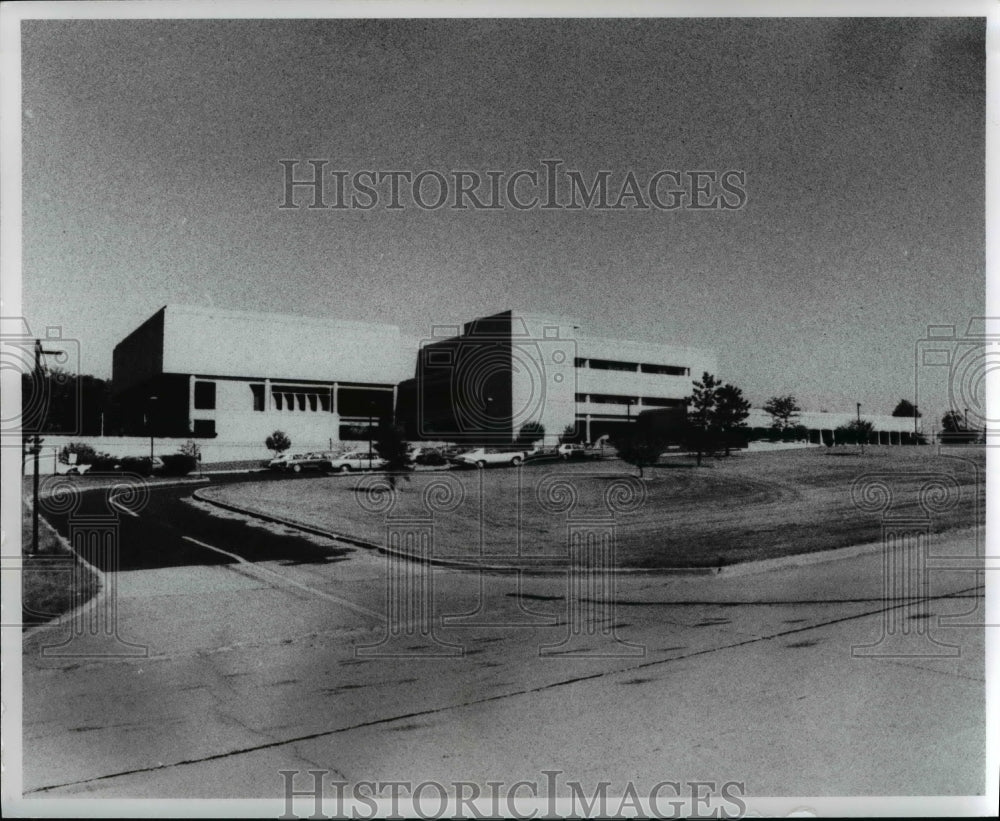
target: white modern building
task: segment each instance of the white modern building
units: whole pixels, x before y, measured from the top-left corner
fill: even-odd
[[[806,430],[809,440],[816,444],[821,443],[823,431],[832,433],[839,428],[848,426],[859,417],[873,426],[871,441],[876,444],[908,444],[913,436],[921,428],[921,418],[916,419],[917,429],[916,431],[913,417],[896,417],[885,414],[801,411],[792,419],[793,424]],[[747,428],[771,428],[774,419],[761,408],[752,408],[746,421]]]
[[[122,426],[126,434],[165,437],[189,436],[216,439],[217,443],[262,448],[265,438],[278,428],[288,434],[296,448],[324,448],[342,439],[363,439],[370,422],[393,412],[397,383],[413,374],[417,342],[403,338],[395,326],[284,315],[168,305],[162,308],[114,348],[113,389],[120,407]]]
[[[542,424],[551,443],[571,425],[585,441],[624,429],[644,409],[683,406],[694,378],[717,369],[714,353],[662,343],[616,340],[587,336],[574,319],[515,310],[475,319],[462,326],[439,328],[423,341],[401,335],[396,326],[219,309],[168,305],[158,311],[120,343],[114,350],[113,388],[121,410],[121,425],[125,434],[205,438],[241,451],[258,445],[277,428],[287,433],[297,449],[325,449],[342,440],[366,438],[370,425],[389,416],[408,429],[409,438],[475,442],[510,442],[526,423]]]
[[[623,430],[643,409],[685,406],[684,397],[691,393],[693,379],[716,369],[716,357],[709,351],[659,343],[607,339],[588,336],[572,318],[521,311],[508,311],[470,321],[460,328],[445,328],[420,347],[416,376],[400,386],[399,417],[405,421],[413,438],[508,442],[528,423],[543,425],[548,443],[554,442],[568,427],[575,427],[577,438],[589,441]]]

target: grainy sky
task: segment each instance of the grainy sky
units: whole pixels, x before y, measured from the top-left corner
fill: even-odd
[[[113,344],[161,306],[174,302],[392,323],[410,335],[513,306],[576,316],[594,334],[712,347],[719,353],[719,376],[742,386],[756,406],[773,393],[794,393],[808,409],[890,411],[900,397],[913,395],[914,346],[929,324],[965,323],[984,312],[984,22],[967,19],[336,21],[37,21],[23,23],[24,193],[24,308],[34,327],[57,324],[82,343],[85,371],[109,376]],[[329,169],[540,170],[540,159],[559,158],[588,177],[601,169],[647,177],[658,170],[745,170],[747,204],[736,211],[565,211],[281,210],[283,159],[329,159]]]

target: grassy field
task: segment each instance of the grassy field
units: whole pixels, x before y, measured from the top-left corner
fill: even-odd
[[[39,524],[39,551],[35,556],[29,555],[32,534],[30,509],[26,508],[22,523],[22,624],[24,629],[49,621],[83,604],[99,591],[99,580],[95,573],[79,563],[75,556],[62,545],[52,527],[42,518]]]
[[[708,459],[700,468],[684,458],[668,457],[641,480],[647,498],[636,510],[615,515],[619,567],[713,566],[831,549],[880,540],[882,519],[878,510],[860,509],[852,497],[852,484],[863,477],[880,477],[891,492],[889,516],[928,516],[934,532],[983,524],[985,515],[984,456],[982,449],[943,456],[929,447],[867,447],[863,455],[853,448],[820,448],[737,455],[727,459]],[[250,483],[206,489],[206,493],[222,501],[384,544],[387,523],[429,515],[424,493],[432,481],[451,482],[461,501],[451,510],[434,512],[434,553],[440,558],[521,557],[558,565],[567,561],[567,526],[608,514],[603,496],[617,476],[636,476],[636,471],[618,460],[589,463],[530,465],[523,468],[416,474],[399,485],[392,510],[374,512],[363,506],[365,480],[359,476],[315,477],[282,482]],[[555,480],[565,480],[576,499],[571,511],[553,512],[542,507],[538,493]],[[948,484],[951,507],[926,514],[920,499],[933,501],[933,494],[920,491],[934,481]]]

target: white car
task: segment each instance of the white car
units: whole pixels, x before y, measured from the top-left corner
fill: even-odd
[[[476,448],[457,455],[452,460],[456,465],[469,466],[474,466],[478,468],[484,468],[489,465],[505,465],[518,466],[522,464],[527,454],[527,451],[512,451],[495,448]]]
[[[305,469],[323,469],[324,465],[327,460],[327,454],[311,452],[291,455],[283,455],[271,461],[268,466],[272,469],[287,471],[298,473]]]
[[[377,470],[383,469],[388,465],[387,461],[373,452],[370,455],[368,451],[356,451],[343,454],[326,460],[324,466],[327,471],[346,472],[353,470],[366,470],[370,469]]]

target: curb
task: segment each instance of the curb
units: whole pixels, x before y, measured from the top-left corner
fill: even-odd
[[[108,588],[105,572],[101,570],[82,557],[62,535],[42,516],[38,516],[40,520],[67,552],[96,576],[99,587],[98,591],[84,603],[41,624],[33,626],[22,631],[22,644],[40,633],[65,624],[70,621],[79,617],[95,608],[106,600]],[[21,601],[22,609],[24,603],[22,594]]]
[[[727,578],[847,559],[878,552],[885,548],[882,542],[872,542],[841,548],[737,563],[721,566],[632,568],[614,568],[611,572],[616,575],[689,576],[704,578]],[[300,523],[283,517],[263,513],[206,497],[197,488],[192,495],[197,500],[225,510],[363,548],[409,560],[414,559],[411,555],[364,539]],[[473,570],[502,574],[522,573],[532,575],[564,575],[570,568],[564,565],[560,567],[524,566],[524,562],[533,561],[528,557],[518,557],[519,566],[504,564],[500,565],[461,560],[444,559],[432,557],[426,560],[429,564],[455,570]],[[961,528],[950,532],[956,534],[976,529]]]

